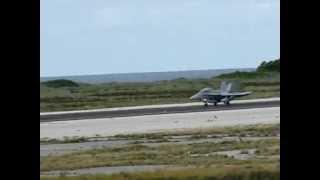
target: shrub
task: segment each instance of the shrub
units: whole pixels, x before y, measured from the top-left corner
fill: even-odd
[[[42,84],[47,86],[48,87],[56,88],[65,87],[79,87],[79,83],[78,85],[77,83],[70,80],[60,79],[56,80],[54,80],[43,82]]]

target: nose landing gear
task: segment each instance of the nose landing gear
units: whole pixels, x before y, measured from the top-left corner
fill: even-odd
[[[202,99],[203,103],[204,101],[204,106],[207,107],[208,107],[208,100],[206,99]]]

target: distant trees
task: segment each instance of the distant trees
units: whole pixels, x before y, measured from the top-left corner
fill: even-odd
[[[43,82],[42,84],[47,86],[48,87],[56,88],[65,87],[79,87],[79,84],[70,80],[60,79],[56,80],[54,80]]]
[[[227,79],[229,78],[234,79],[232,78],[246,79],[255,78],[259,76],[263,75],[265,74],[261,74],[254,72],[243,72],[238,71],[234,72],[225,74],[220,74],[222,75],[217,76],[217,78]]]
[[[278,60],[269,61],[269,62],[264,61],[257,67],[257,71],[260,72],[280,72],[280,59],[276,59]]]
[[[229,79],[252,79],[256,78],[269,76],[270,74],[276,72],[276,73],[280,72],[280,59],[275,59],[277,60],[269,61],[264,61],[257,67],[256,71],[245,72],[239,71],[234,72],[230,73],[222,74],[218,76],[214,77],[216,78]]]

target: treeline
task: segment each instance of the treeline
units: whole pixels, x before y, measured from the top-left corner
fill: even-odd
[[[264,61],[257,67],[256,71],[250,72],[243,72],[237,71],[232,73],[222,74],[216,77],[217,78],[226,79],[230,78],[235,79],[233,78],[240,79],[251,79],[258,78],[267,77],[273,74],[274,73],[280,73],[280,59],[275,59],[277,60],[267,61],[269,62]]]
[[[79,87],[79,83],[78,85],[77,83],[70,80],[60,79],[56,80],[53,80],[40,83],[44,85],[45,85],[45,86],[53,88],[68,87]]]
[[[238,71],[231,73],[222,74],[213,78],[219,78],[223,79],[230,78],[249,79],[263,77],[268,76],[273,72],[280,72],[280,59],[275,59],[277,60],[269,61],[264,61],[257,67],[256,71],[250,72],[242,72]],[[43,82],[41,84],[52,88],[71,87],[77,87],[81,86],[77,83],[73,81],[64,79],[57,79],[59,80],[54,80]],[[178,81],[181,80],[187,80],[184,78],[179,78],[181,79],[172,80],[172,82]],[[129,83],[125,83],[123,84],[127,84]]]
[[[268,62],[264,61],[258,66],[257,71],[260,72],[280,72],[280,59],[275,59],[277,60],[270,61]]]

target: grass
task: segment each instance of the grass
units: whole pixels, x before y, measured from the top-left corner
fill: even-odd
[[[202,139],[209,137],[206,135],[192,135],[189,139],[191,140]]]
[[[228,136],[243,136],[241,137],[250,136],[258,137],[269,136],[275,136],[280,133],[280,124],[260,124],[256,125],[237,126],[227,127],[204,128],[199,129],[179,130],[178,130],[162,132],[157,133],[139,134],[117,135],[113,137],[129,140],[150,139],[156,139],[167,138],[173,136],[179,136],[190,135],[192,140],[193,139],[197,139],[210,136],[217,136],[221,135]]]
[[[81,136],[80,138],[79,136],[67,137],[66,136],[62,139],[50,138],[44,138],[40,139],[40,143],[43,144],[60,144],[73,143],[77,143],[86,142],[90,139],[89,138]]]
[[[235,80],[239,81],[243,90],[248,91],[254,91],[251,95],[241,98],[244,99],[257,98],[276,97],[280,96],[280,73],[261,73],[257,75],[225,75],[209,79],[200,79],[196,80],[180,79],[169,81],[163,81],[148,83],[114,83],[90,85],[88,84],[80,84],[79,87],[68,87],[52,88],[45,85],[44,84],[40,85],[40,112],[51,111],[74,110],[114,107],[129,106],[171,103],[179,103],[190,102],[189,97],[204,87],[210,87],[219,88],[220,82],[226,80]]]
[[[134,165],[155,165],[170,164],[187,165],[192,164],[192,165],[215,164],[224,164],[229,162],[233,162],[237,161],[229,156],[212,154],[213,152],[234,150],[249,149],[261,149],[273,146],[279,146],[279,139],[267,139],[269,140],[246,141],[225,141],[217,143],[209,142],[186,144],[170,144],[153,147],[139,144],[113,148],[106,148],[81,151],[69,154],[58,156],[49,156],[41,158],[40,163],[40,171],[61,170],[68,170],[86,168],[92,167],[111,166]]]
[[[139,179],[196,179],[237,180],[262,180],[267,179],[276,180],[280,179],[280,160],[279,162],[280,143],[280,139],[263,139],[253,141],[245,140],[237,141],[207,142],[183,144],[165,144],[157,146],[150,146],[137,143],[119,147],[95,149],[76,152],[58,156],[53,156],[41,157],[40,162],[40,171],[62,170],[61,176],[55,177],[40,177],[44,180],[78,180]],[[223,135],[230,136],[259,136],[263,137],[270,136],[274,136],[280,133],[280,124],[274,125],[254,125],[233,127],[202,129],[195,129],[186,131],[144,134],[120,135],[111,138],[117,139],[134,140],[148,139],[158,141],[170,139],[171,136],[190,135],[190,140],[208,137],[209,134],[211,137]],[[114,166],[121,166],[124,165],[176,165],[182,168],[173,170],[167,169],[155,171],[128,173],[120,173],[109,175],[104,174],[73,176],[67,176],[63,172],[70,170],[93,167]],[[249,149],[257,149],[248,159],[242,160],[229,156],[221,154],[214,154],[218,152],[236,150],[240,150],[240,154],[249,154]]]
[[[274,146],[272,147],[264,147],[259,149],[255,152],[257,155],[270,156],[274,155],[278,155],[280,154],[280,150],[279,146]]]
[[[200,139],[210,137],[221,136],[227,136],[250,137],[258,137],[271,136],[275,136],[280,133],[280,124],[260,124],[256,125],[237,126],[229,127],[225,127],[205,128],[197,129],[199,128],[184,130],[178,130],[162,132],[157,133],[137,134],[121,134],[109,137],[105,137],[98,135],[91,137],[82,137],[77,136],[69,137],[65,137],[62,139],[56,139],[44,138],[40,139],[40,144],[55,144],[76,143],[85,142],[89,141],[93,141],[97,139],[106,138],[109,140],[136,140],[138,144],[138,140],[156,140],[153,142],[168,142],[172,136],[190,136],[189,139],[192,140]]]
[[[143,180],[151,179],[152,180],[180,180],[184,179],[197,180],[203,180],[207,179],[216,180],[272,180],[280,180],[280,170],[278,166],[279,165],[263,163],[265,164],[238,165],[220,165],[211,167],[193,168],[189,168],[178,170],[160,170],[153,172],[147,172],[125,173],[120,173],[109,175],[86,175],[69,177],[65,176],[55,177],[42,177],[41,180],[125,180],[129,179],[136,180],[136,179]]]

